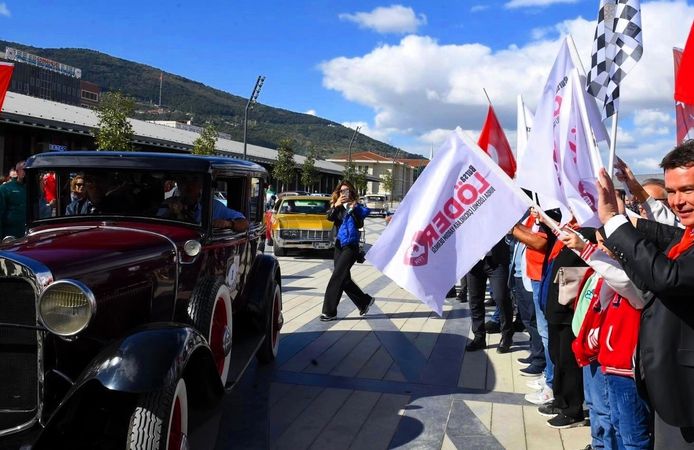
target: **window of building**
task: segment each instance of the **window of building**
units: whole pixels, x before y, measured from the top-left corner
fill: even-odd
[[[94,101],[98,101],[98,94],[95,93],[90,91],[85,90],[81,90],[81,97],[84,99]]]

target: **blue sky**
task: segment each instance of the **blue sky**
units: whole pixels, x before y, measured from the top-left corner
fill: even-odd
[[[7,0],[0,2],[1,38],[39,47],[85,47],[150,65],[247,98],[259,73],[267,77],[259,101],[272,106],[313,114],[351,126],[361,125],[365,133],[410,151],[428,154],[431,147],[440,145],[446,132],[458,125],[476,135],[484,120],[486,103],[481,87],[487,88],[512,144],[515,140],[515,96],[521,93],[532,110],[564,34],[570,32],[575,38],[583,62],[587,64],[599,0],[501,0],[497,1],[437,0],[401,2],[308,0],[251,2],[201,1],[196,3],[177,1],[62,1]],[[674,120],[672,110],[672,63],[670,47],[683,45],[694,17],[694,1],[676,1],[642,2],[645,56],[622,85],[622,113],[618,150],[637,172],[648,172],[674,142]]]

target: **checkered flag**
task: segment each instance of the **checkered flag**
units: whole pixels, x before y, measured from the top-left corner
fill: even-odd
[[[597,100],[603,104],[602,113],[603,120],[611,116],[618,110],[619,90],[619,85],[626,75],[640,59],[643,52],[640,10],[640,0],[601,0],[599,13],[591,56],[591,68],[587,77],[587,89]]]

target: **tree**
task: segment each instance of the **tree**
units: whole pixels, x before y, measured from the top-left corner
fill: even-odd
[[[193,145],[192,154],[199,155],[213,155],[215,151],[215,147],[218,137],[218,133],[214,125],[208,123],[201,132],[199,137],[194,140]]]
[[[391,172],[387,172],[381,176],[381,186],[387,194],[392,194],[393,184],[393,177]]]
[[[284,139],[280,141],[278,149],[277,161],[273,168],[273,177],[281,184],[282,188],[281,190],[285,190],[285,186],[294,179],[294,172],[295,166],[293,145],[293,141],[289,139]]]
[[[128,119],[134,113],[134,101],[120,92],[107,92],[101,95],[99,106],[96,113],[98,118],[98,124],[94,134],[97,150],[132,150],[132,146],[133,128]]]
[[[318,181],[319,177],[318,172],[315,167],[315,163],[318,152],[315,147],[311,147],[309,150],[303,165],[302,168],[301,178],[301,182],[306,189],[310,191],[314,184]]]
[[[361,193],[366,191],[367,185],[367,181],[368,169],[363,169],[357,171],[354,176],[354,180],[353,183],[357,191]]]
[[[353,163],[349,163],[345,169],[343,173],[343,180],[348,181],[354,184],[355,179],[357,172],[356,168]]]

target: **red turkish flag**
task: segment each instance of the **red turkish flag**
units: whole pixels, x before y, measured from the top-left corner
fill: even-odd
[[[677,101],[692,105],[694,105],[694,22],[693,22],[681,59],[679,66],[675,73],[675,90],[674,97]]]
[[[8,90],[14,67],[14,65],[10,63],[0,62],[0,109],[2,108],[7,90]]]
[[[677,98],[677,89],[675,93],[676,102],[675,106],[676,112],[676,129],[677,127],[676,141],[677,145],[681,144],[688,138],[689,132],[694,126],[694,102],[690,103],[683,102]],[[674,62],[675,80],[676,90],[678,81],[682,78],[682,58],[683,54],[681,50],[674,48],[673,50]],[[694,78],[689,78],[690,89],[694,83]],[[690,33],[690,42],[693,34],[694,33]],[[690,46],[693,52],[694,46]],[[689,76],[694,77],[694,73]]]
[[[478,141],[478,145],[500,166],[509,177],[513,178],[516,170],[516,163],[509,143],[491,105],[488,107],[488,113],[481,133]]]

